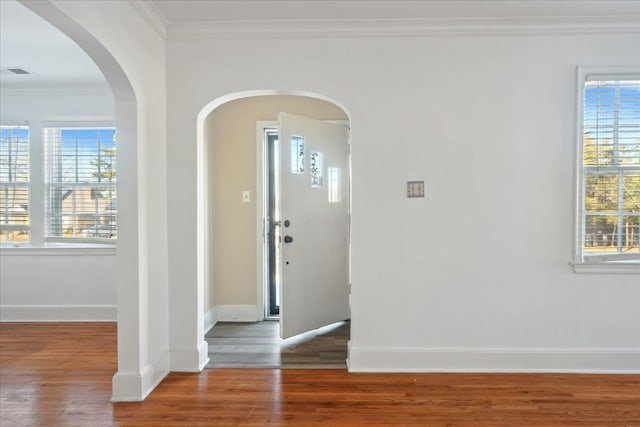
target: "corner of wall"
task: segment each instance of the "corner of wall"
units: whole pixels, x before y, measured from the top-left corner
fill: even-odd
[[[170,370],[173,372],[201,372],[205,367],[209,361],[208,352],[208,343],[203,340],[198,346],[197,348],[173,348],[170,352]]]
[[[140,373],[127,373],[119,372],[115,374],[112,380],[112,402],[142,401],[149,395],[168,374],[170,363],[169,352],[165,351]]]
[[[216,307],[213,307],[205,313],[204,318],[204,331],[205,335],[210,331],[217,322],[217,318]]]

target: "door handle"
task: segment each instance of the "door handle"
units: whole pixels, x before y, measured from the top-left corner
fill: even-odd
[[[289,243],[293,242],[293,238],[290,236],[286,235],[285,237],[284,235],[284,241],[285,243]]]

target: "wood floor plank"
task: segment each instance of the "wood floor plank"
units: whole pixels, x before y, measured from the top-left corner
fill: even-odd
[[[344,370],[263,369],[207,369],[198,374],[171,373],[143,403],[110,403],[111,379],[116,370],[116,326],[109,323],[42,323],[34,324],[0,323],[0,427],[25,426],[100,426],[156,427],[181,426],[428,426],[640,426],[640,375],[498,374],[413,374],[349,373]]]

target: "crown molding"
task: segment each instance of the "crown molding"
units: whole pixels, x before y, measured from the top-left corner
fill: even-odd
[[[165,16],[161,13],[153,2],[149,0],[128,0],[133,9],[147,21],[154,31],[160,35],[164,39],[166,39],[167,33],[168,21]]]
[[[66,88],[62,87],[23,88],[19,87],[0,87],[0,93],[4,96],[53,96],[76,95],[104,95],[113,96],[112,90],[108,87],[89,87],[87,88],[71,87]]]
[[[578,34],[635,33],[640,33],[640,14],[631,16],[583,17],[507,18],[503,19],[419,19],[349,20],[243,21],[170,23],[167,27],[167,40],[228,39],[289,38],[401,37],[422,36],[477,35]]]

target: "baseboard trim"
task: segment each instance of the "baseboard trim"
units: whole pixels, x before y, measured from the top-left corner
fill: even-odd
[[[87,321],[110,322],[117,321],[117,305],[0,305],[0,321],[5,322],[76,322]]]
[[[611,373],[640,374],[640,349],[548,349],[544,348],[528,349],[512,349],[418,348],[382,348],[349,345],[349,358],[348,369],[352,372],[455,372],[552,373]]]
[[[172,372],[201,372],[209,361],[208,352],[208,346],[207,342],[203,340],[198,346],[197,348],[177,348],[171,349],[171,362],[170,364]]]
[[[216,305],[215,309],[217,321],[234,322],[254,322],[258,321],[258,310],[256,305]]]
[[[213,307],[205,313],[204,318],[204,331],[205,335],[210,331],[217,322],[217,318],[216,307]]]
[[[116,373],[112,380],[112,395],[111,402],[143,401],[159,384],[169,373],[170,360],[168,351],[164,351],[149,365],[140,373]]]

